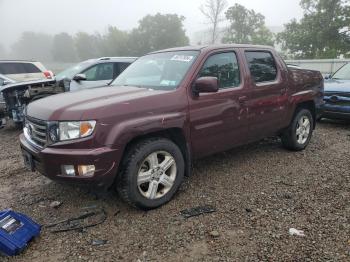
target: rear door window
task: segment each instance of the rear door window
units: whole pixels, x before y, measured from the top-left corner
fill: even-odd
[[[6,63],[0,63],[0,73],[5,75],[6,74],[21,74],[34,73],[38,73],[42,72],[34,65],[29,63],[8,63],[4,62]]]
[[[275,81],[277,78],[277,67],[274,59],[271,53],[266,51],[246,51],[245,54],[249,67],[252,76],[255,82],[255,83],[270,82]]]
[[[235,52],[227,52],[225,53],[215,54],[209,57],[206,61],[204,65],[199,74],[199,77],[217,77],[220,85],[220,89],[224,89],[228,88],[237,87],[240,85],[240,73],[237,58]]]

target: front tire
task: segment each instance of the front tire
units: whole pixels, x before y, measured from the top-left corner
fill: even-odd
[[[126,154],[124,159],[122,168],[117,185],[117,190],[122,199],[133,206],[145,210],[153,209],[163,205],[170,201],[179,188],[184,178],[185,165],[183,156],[178,146],[168,139],[162,138],[153,138],[142,141],[131,147]]]
[[[311,139],[314,127],[314,123],[312,113],[307,109],[299,109],[296,113],[288,129],[283,133],[282,138],[282,143],[284,147],[290,150],[296,151],[300,151],[305,149],[308,145]]]

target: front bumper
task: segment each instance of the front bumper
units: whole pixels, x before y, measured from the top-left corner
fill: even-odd
[[[323,108],[322,111],[322,118],[336,119],[345,120],[350,120],[350,106],[340,105],[328,103],[326,103]]]
[[[61,181],[71,183],[91,186],[101,188],[109,188],[113,183],[117,174],[120,158],[121,160],[121,152],[116,149],[112,149],[108,147],[104,147],[92,149],[72,149],[52,148],[48,147],[43,149],[39,149],[28,142],[23,133],[20,137],[20,145],[25,154],[30,156],[33,170],[37,171],[43,175],[53,180]],[[62,165],[74,165],[77,173],[77,165],[95,165],[96,170],[92,177],[70,176],[64,176],[61,169]]]

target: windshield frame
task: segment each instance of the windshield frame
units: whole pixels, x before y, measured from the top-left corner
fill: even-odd
[[[350,63],[347,63],[341,67],[332,75],[331,79],[338,80],[350,80],[350,76],[349,74],[349,78],[339,78],[335,77],[336,75],[337,74],[346,67],[350,67]]]
[[[183,50],[179,49],[180,50],[173,50],[165,51],[153,52],[140,57],[136,60],[123,72],[115,79],[108,85],[113,86],[131,86],[139,88],[144,88],[152,90],[157,90],[172,91],[176,90],[181,87],[186,78],[193,67],[196,63],[201,54],[201,50],[195,49],[188,49]],[[119,84],[115,84],[119,77],[122,77],[124,73],[126,73],[129,68],[130,68],[140,60],[149,56],[163,54],[167,54],[172,53],[175,55],[187,55],[183,53],[188,53],[192,52],[194,57],[186,71],[183,75],[182,78],[177,85],[176,85],[171,88],[166,88],[171,86],[169,86],[163,85],[165,86],[155,86],[139,85],[125,84],[123,85]]]

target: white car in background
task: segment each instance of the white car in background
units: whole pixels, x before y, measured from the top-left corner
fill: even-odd
[[[10,60],[0,60],[0,74],[1,74],[19,82],[23,82],[39,80],[44,79],[53,79],[54,75],[51,71],[47,70],[42,63],[33,61]]]
[[[16,81],[5,76],[0,74],[0,130],[6,123],[5,111],[6,109],[6,104],[3,97],[2,93],[2,89],[8,85],[8,84],[12,84],[16,82]]]
[[[98,87],[100,86],[104,86],[110,83],[132,63],[138,58],[132,57],[104,57],[102,58],[92,59],[84,61],[73,66],[56,75],[55,77],[58,85],[64,87],[66,92],[71,91],[77,91],[85,89]]]

